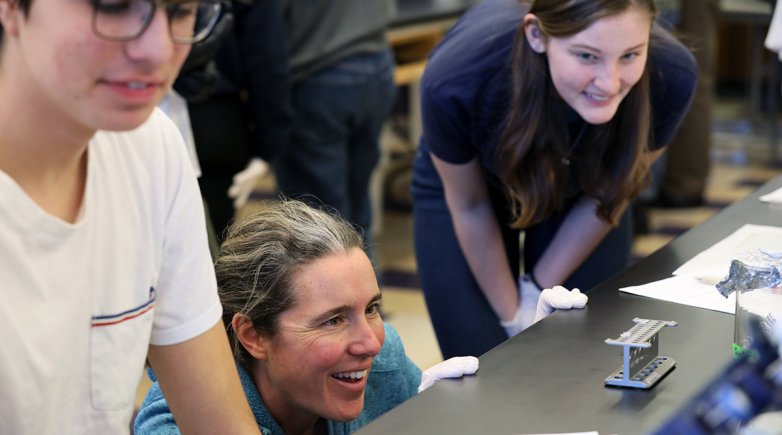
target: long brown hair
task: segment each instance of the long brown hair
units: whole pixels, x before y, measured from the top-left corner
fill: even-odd
[[[566,199],[569,174],[561,160],[568,157],[573,147],[566,122],[558,110],[560,98],[551,80],[545,53],[537,53],[530,48],[522,23],[517,31],[512,54],[512,71],[511,106],[495,157],[512,213],[511,227],[522,228],[540,222],[562,207]],[[648,64],[640,80],[625,97],[612,120],[602,125],[586,125],[579,137],[579,148],[588,151],[580,155],[579,181],[586,195],[598,201],[597,214],[607,222],[616,223],[620,205],[640,192],[646,183],[649,163],[644,156],[651,138],[649,73]],[[651,21],[657,15],[653,0],[535,0],[528,11],[537,16],[539,29],[546,37],[563,38],[579,33],[602,18],[619,14],[631,7],[640,7],[649,11]]]

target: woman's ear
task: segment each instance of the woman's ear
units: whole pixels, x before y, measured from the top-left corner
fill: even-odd
[[[541,54],[546,51],[546,38],[540,29],[539,26],[537,17],[533,14],[526,14],[523,20],[524,31],[527,41],[531,49],[536,52]]]
[[[268,356],[269,339],[262,335],[255,329],[252,321],[245,315],[237,313],[232,318],[231,326],[234,331],[235,335],[241,344],[253,358],[260,360],[265,360]]]
[[[18,33],[18,20],[22,19],[23,15],[21,10],[16,2],[12,0],[0,0],[0,24],[2,24],[3,30],[3,34],[16,36]]]

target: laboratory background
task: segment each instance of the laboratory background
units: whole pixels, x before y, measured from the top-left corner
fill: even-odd
[[[643,261],[687,231],[697,227],[782,173],[782,63],[765,44],[775,4],[773,0],[658,0],[659,22],[692,47],[701,74],[693,103],[666,155],[653,166],[651,184],[632,205],[633,219],[632,264]],[[375,122],[379,136],[379,161],[371,172],[363,175],[370,199],[369,209],[348,219],[361,225],[372,244],[370,250],[383,293],[382,316],[399,331],[408,356],[422,369],[443,361],[422,294],[413,247],[411,180],[413,163],[422,131],[420,85],[429,54],[456,21],[476,0],[396,0],[393,11],[377,11],[363,23],[343,23],[345,27],[371,25],[386,19],[384,36],[391,50],[392,59],[367,58],[364,65],[379,76],[376,87],[361,92],[370,92],[372,103],[380,107],[363,109],[380,114]],[[264,76],[242,78],[244,90],[217,83],[210,95],[188,95],[187,63],[176,89],[187,98],[201,173],[200,185],[209,212],[213,243],[218,243],[225,226],[233,219],[249,216],[278,199],[278,163],[318,165],[330,157],[316,155],[301,163],[273,146],[300,132],[302,125],[288,125],[280,131],[262,126],[284,117],[270,103],[251,100],[282,98],[272,84],[276,74],[295,83],[308,75],[299,66],[305,63],[295,57],[280,61],[291,69],[287,71],[263,71]],[[251,116],[255,135],[263,135],[268,146],[261,151],[226,157],[221,147],[227,140],[246,141],[230,129],[238,128],[232,110],[238,110],[231,96],[235,94],[261,108]],[[206,55],[213,69],[233,46],[241,46],[243,36],[229,35],[214,43],[219,46]],[[224,193],[237,182],[230,177],[243,170],[251,184],[230,197]],[[236,13],[233,25],[246,33],[254,26],[248,18]],[[145,377],[137,389],[137,406],[141,403],[151,383]],[[249,74],[258,66],[245,51],[238,50],[249,58],[239,68]],[[296,54],[306,56],[294,34],[287,42]],[[272,46],[264,48],[266,59],[286,57]],[[275,26],[265,25],[261,33],[274,41]],[[337,104],[339,98],[323,93],[324,104]],[[628,329],[632,324],[632,316],[627,316]],[[298,193],[318,195],[305,189]],[[338,167],[337,172],[356,170]]]

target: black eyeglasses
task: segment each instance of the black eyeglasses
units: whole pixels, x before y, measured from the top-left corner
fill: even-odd
[[[222,7],[222,0],[90,0],[93,10],[92,28],[95,35],[103,39],[113,41],[129,41],[140,37],[149,26],[153,19],[158,6],[164,8],[167,14],[170,37],[175,43],[184,44],[193,44],[205,39],[213,29],[219,17]]]

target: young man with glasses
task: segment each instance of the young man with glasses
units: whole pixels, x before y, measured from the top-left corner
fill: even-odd
[[[127,433],[137,387],[146,358],[154,369],[183,433],[259,433],[244,399],[220,321],[221,309],[206,240],[202,204],[183,143],[174,125],[155,107],[170,86],[192,44],[204,38],[211,30],[222,6],[217,1],[89,0],[0,0],[0,96],[0,255],[0,393],[2,432],[17,434],[81,433]]]

